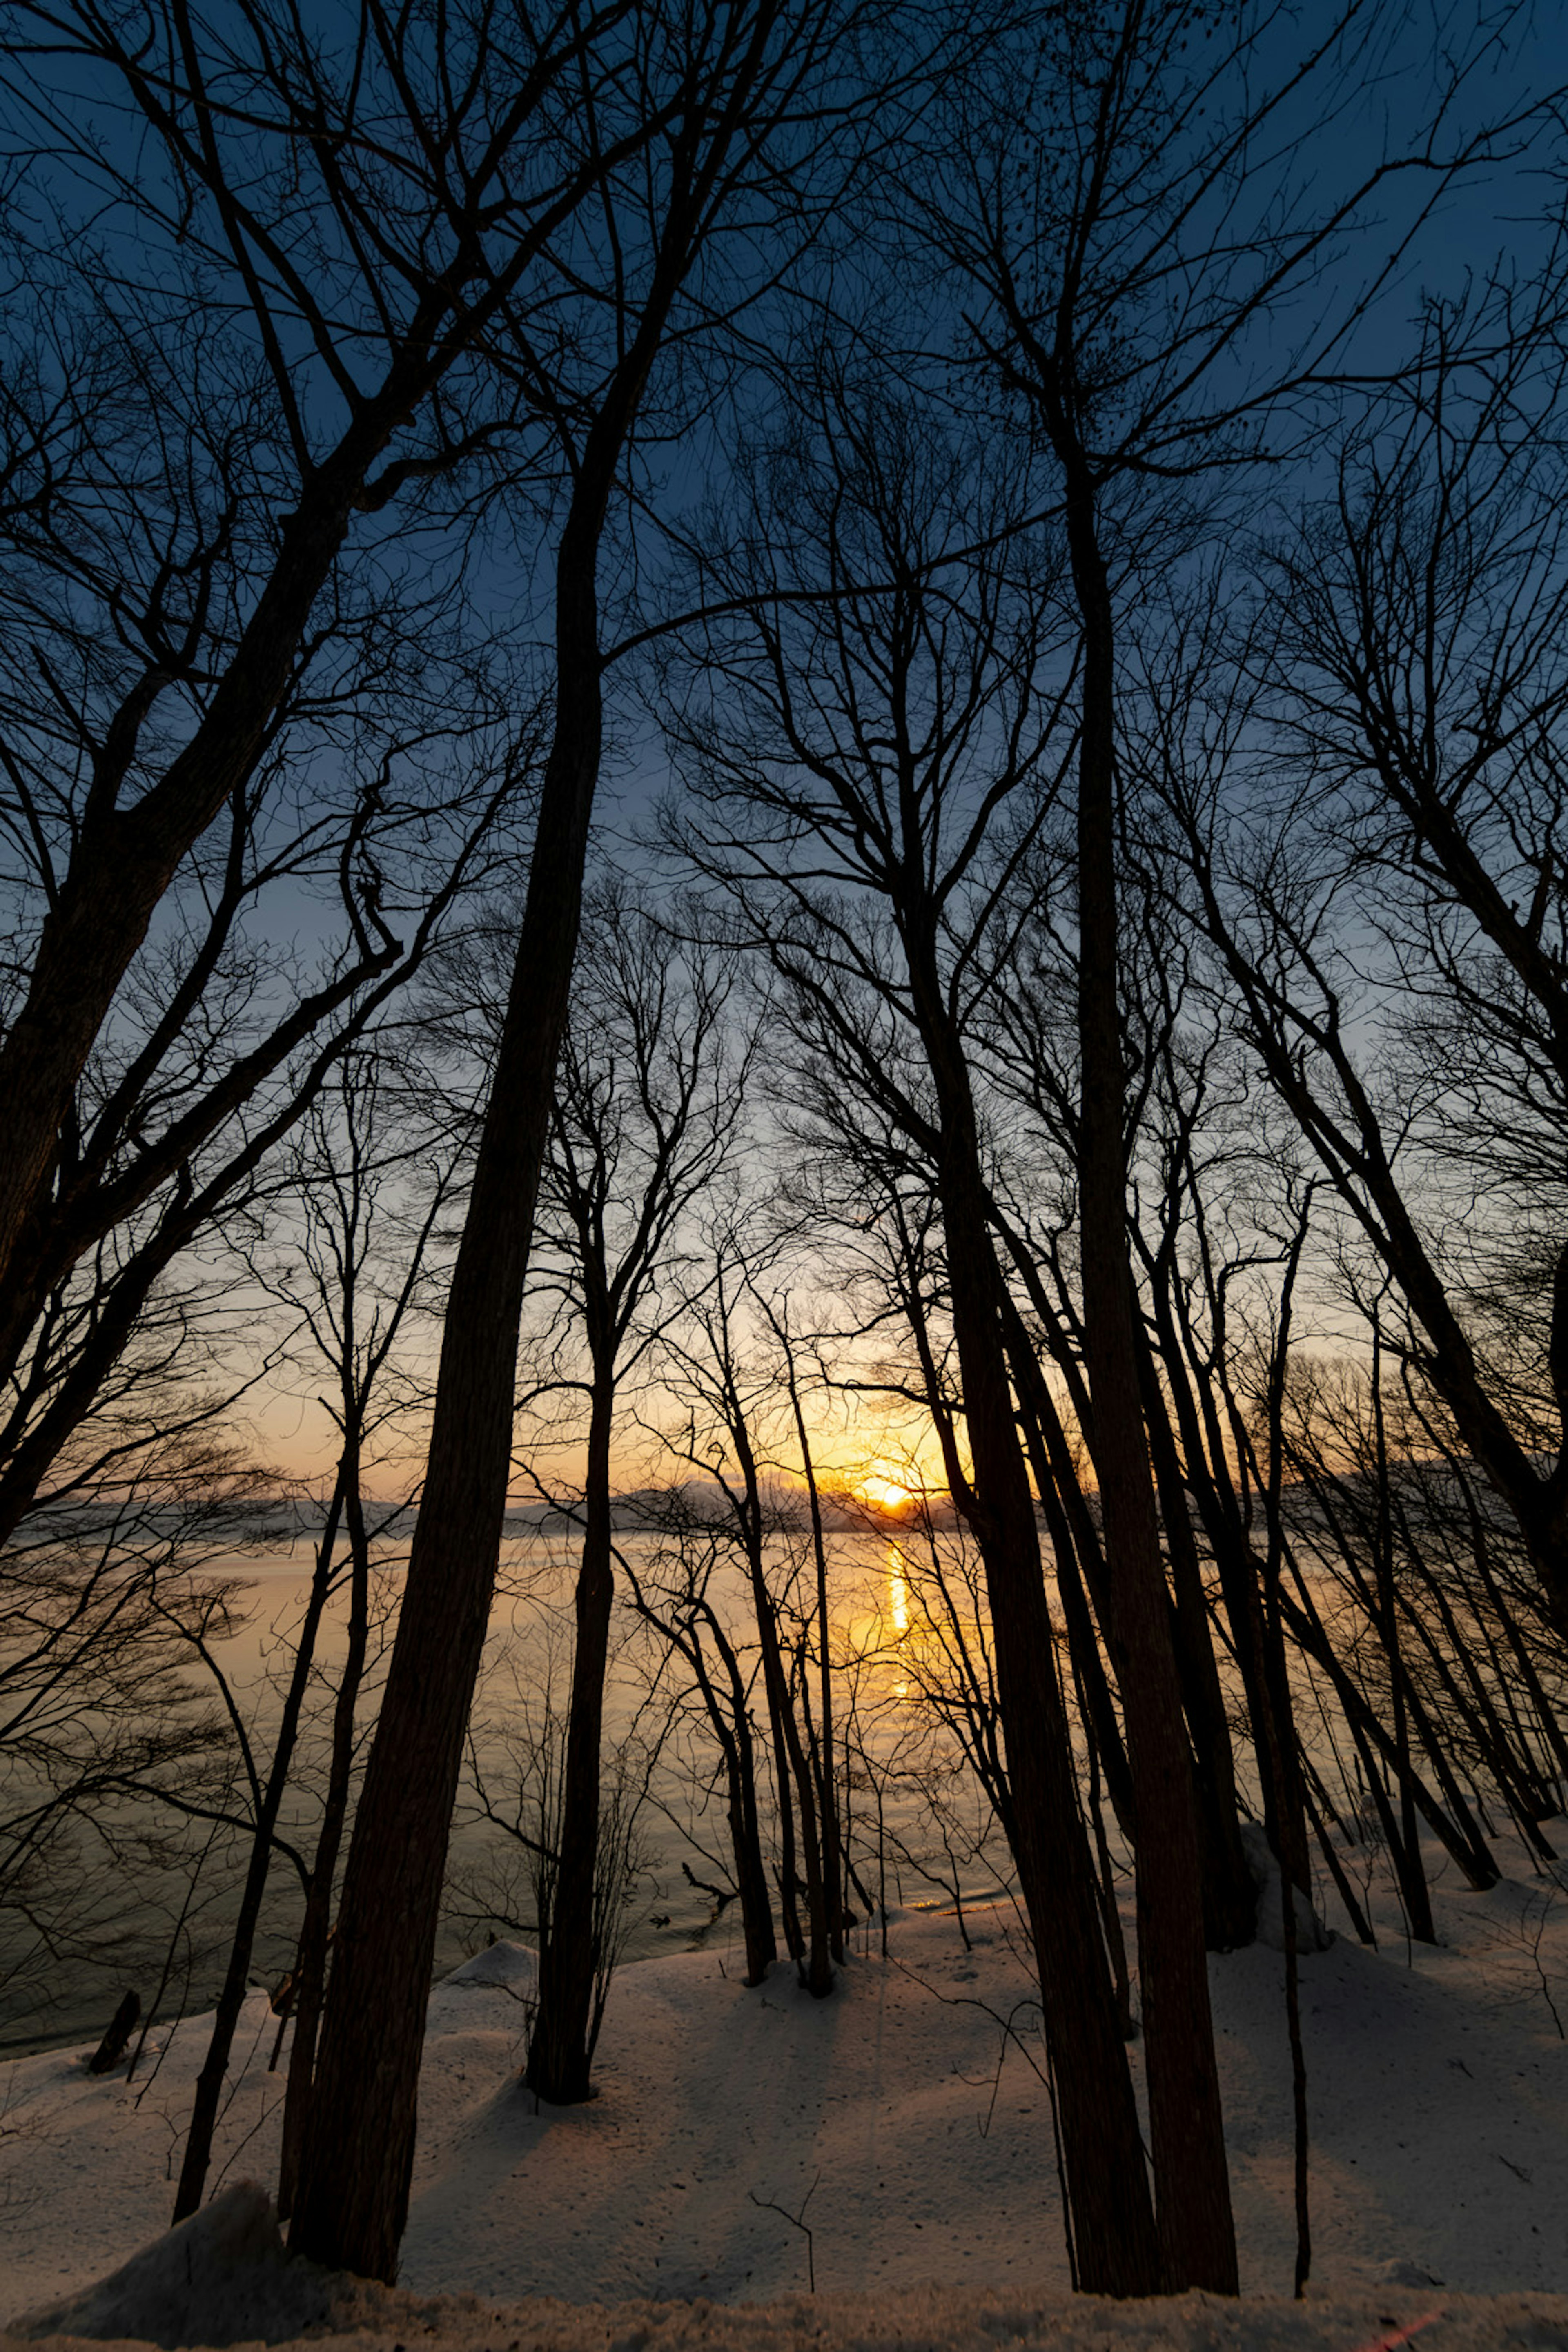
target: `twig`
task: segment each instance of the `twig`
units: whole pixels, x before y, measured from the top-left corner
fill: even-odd
[[[805,2223],[804,2215],[821,2177],[820,2167],[803,2200],[798,2214],[793,2214],[773,2200],[760,2199],[752,2189],[748,2191],[750,2201],[762,2210],[769,2210],[777,2213],[805,2237],[807,2251],[809,2292],[815,2293],[814,2238],[812,2230]]]

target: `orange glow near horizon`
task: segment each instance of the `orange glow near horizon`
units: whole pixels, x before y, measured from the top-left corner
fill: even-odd
[[[890,1451],[879,1452],[834,1474],[842,1483],[841,1491],[853,1501],[889,1517],[902,1517],[921,1505],[946,1499],[947,1488],[939,1470],[934,1475],[920,1457],[918,1445],[895,1454]]]
[[[907,1429],[892,1428],[880,1417],[857,1451],[855,1424],[837,1421],[831,1430],[808,1433],[821,1490],[889,1518],[900,1518],[924,1503],[945,1506],[948,1490],[933,1433],[911,1421]],[[250,1398],[245,1422],[237,1433],[280,1478],[319,1494],[330,1491],[342,1439],[325,1407],[304,1385],[285,1385],[281,1379]],[[413,1418],[398,1430],[398,1450],[387,1458],[367,1465],[367,1488],[380,1500],[390,1502],[416,1485],[423,1468],[425,1429]],[[691,1465],[651,1448],[640,1453],[617,1449],[612,1467],[612,1485],[618,1493],[694,1474]],[[550,1434],[536,1449],[542,1476],[563,1492],[581,1484],[585,1449],[576,1433]],[[522,1506],[539,1500],[538,1489],[521,1475],[513,1478],[508,1502]],[[777,1470],[785,1484],[805,1486],[805,1466],[784,1454]]]

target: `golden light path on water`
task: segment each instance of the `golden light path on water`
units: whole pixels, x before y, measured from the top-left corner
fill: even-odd
[[[889,1547],[888,1569],[889,1611],[895,1636],[901,1638],[910,1629],[910,1616],[908,1564],[901,1548],[896,1541]]]
[[[902,1514],[917,1498],[917,1489],[895,1474],[892,1465],[879,1462],[856,1480],[853,1490],[859,1498],[879,1511]],[[911,1615],[910,1564],[899,1540],[890,1538],[887,1556],[888,1617],[895,1643],[901,1643],[910,1631]],[[901,1699],[909,1696],[908,1681],[900,1681],[894,1686],[894,1696]]]
[[[887,1561],[889,1614],[896,1644],[901,1643],[909,1633],[911,1621],[909,1565],[901,1546],[894,1540],[889,1542]],[[893,1696],[900,1700],[909,1697],[910,1685],[901,1679],[894,1685]]]

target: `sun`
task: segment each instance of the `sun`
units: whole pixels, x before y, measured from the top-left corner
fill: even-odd
[[[879,1474],[864,1477],[858,1482],[857,1491],[861,1498],[880,1509],[896,1511],[904,1508],[913,1498],[911,1489],[895,1480]]]

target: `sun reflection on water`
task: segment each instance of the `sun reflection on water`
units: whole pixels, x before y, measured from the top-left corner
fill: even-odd
[[[901,1547],[897,1542],[889,1542],[887,1561],[888,1611],[895,1643],[901,1644],[909,1634],[911,1616],[910,1582],[907,1561]],[[909,1696],[910,1685],[901,1679],[894,1687],[894,1696],[900,1699]]]
[[[889,1545],[888,1571],[889,1610],[895,1637],[900,1640],[908,1633],[910,1621],[910,1587],[905,1557],[900,1547],[895,1543]]]

